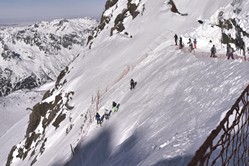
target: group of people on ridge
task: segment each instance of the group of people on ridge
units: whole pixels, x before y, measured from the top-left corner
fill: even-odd
[[[101,115],[97,112],[95,116],[95,118],[97,122],[97,125],[98,123],[101,127],[102,125],[102,124],[105,118],[107,120],[109,119],[112,112],[118,112],[120,104],[117,104],[117,103],[113,101],[112,104],[112,108],[111,110],[105,109],[105,112],[103,116],[99,116]],[[130,90],[136,89],[135,88],[137,84],[137,82],[135,82],[132,78],[130,81]]]
[[[231,59],[234,59],[234,54],[235,50],[233,48],[230,44],[227,44],[226,50],[226,54],[228,61],[231,57]],[[189,45],[189,48],[190,52],[195,49],[197,48],[197,40],[195,39],[194,38],[193,43],[190,37],[189,40],[187,44]],[[211,54],[210,57],[216,58],[216,56],[217,58],[216,51],[217,53],[215,45],[213,45],[210,50]],[[180,50],[184,46],[182,41],[182,37],[180,37],[179,42],[179,46]],[[245,44],[243,40],[243,46],[242,51],[243,49],[243,55],[246,61],[245,48]],[[178,36],[176,33],[174,36],[175,42],[176,47],[178,44]],[[249,53],[249,47],[248,49],[248,55]]]
[[[197,40],[195,39],[194,38],[193,43],[190,37],[189,40],[187,44],[189,45],[189,47],[190,51],[191,51],[197,48]],[[179,48],[182,49],[184,45],[183,44],[182,38],[180,35],[179,42]],[[176,47],[178,44],[178,36],[176,33],[174,36],[175,42]]]

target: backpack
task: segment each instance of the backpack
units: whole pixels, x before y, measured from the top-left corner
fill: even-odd
[[[113,101],[112,106],[115,107],[117,106],[117,103]]]

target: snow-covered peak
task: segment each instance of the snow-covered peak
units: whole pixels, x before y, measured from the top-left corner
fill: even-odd
[[[30,26],[20,27],[11,27],[0,30],[0,73],[1,77],[0,86],[0,96],[7,95],[13,91],[25,88],[31,89],[43,84],[49,80],[55,80],[59,72],[67,66],[83,49],[86,44],[86,39],[89,33],[96,25],[96,21],[87,18],[75,19],[70,20],[62,19],[49,22],[41,22]]]

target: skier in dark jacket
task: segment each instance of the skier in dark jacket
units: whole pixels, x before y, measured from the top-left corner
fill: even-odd
[[[96,120],[97,120],[97,124],[100,124],[101,126],[102,120],[101,122],[101,118],[98,112],[97,112],[95,116]]]
[[[226,49],[226,56],[228,57],[229,50],[230,44],[227,44]]]
[[[194,49],[193,46],[193,44],[190,38],[189,37],[189,42],[186,44],[189,44],[189,48],[190,52]]]
[[[137,83],[132,79],[130,81],[130,90],[135,89],[135,87]]]
[[[194,44],[194,49],[198,48],[197,47],[197,42],[196,37],[193,42]]]
[[[210,57],[215,57],[213,58],[218,57],[214,54],[216,54],[216,49],[214,44],[213,46],[210,51],[211,51],[211,53]]]
[[[179,45],[177,43],[178,38],[177,34],[174,35],[175,41],[175,45]]]
[[[228,51],[227,49],[228,53],[227,57],[229,61],[230,58],[230,56],[233,60],[234,58],[233,54],[234,50],[231,46],[232,45],[228,45]]]
[[[179,42],[179,48],[182,49],[183,47],[182,37],[180,37]]]
[[[246,48],[245,43],[246,42],[242,41],[242,50],[244,58],[245,61],[246,59]]]

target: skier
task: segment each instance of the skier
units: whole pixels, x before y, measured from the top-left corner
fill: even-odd
[[[105,111],[104,116],[106,120],[108,120],[110,116],[111,110],[110,113],[108,109],[105,109]]]
[[[194,48],[192,42],[189,44],[190,49],[189,47],[190,51],[191,52]]]
[[[189,40],[187,44],[193,43],[192,42],[190,38],[189,37]]]
[[[226,49],[226,56],[228,57],[229,50],[229,46],[231,45],[227,44]]]
[[[193,49],[193,45],[191,39],[189,37],[189,42],[186,44],[189,44],[190,53]]]
[[[244,58],[245,62],[246,60],[246,48],[245,43],[246,42],[242,41],[242,50]]]
[[[210,57],[215,57],[213,58],[218,57],[214,54],[216,54],[216,49],[214,44],[213,46],[210,51],[211,51],[211,53]]]
[[[179,48],[182,49],[183,48],[182,37],[180,37],[179,42]]]
[[[119,104],[117,104],[117,103],[113,101],[112,106],[112,112],[117,112],[119,108]]]
[[[194,49],[196,49],[197,42],[196,37],[193,42],[194,44]]]
[[[177,45],[177,42],[178,38],[177,34],[174,35],[175,41],[175,45]]]
[[[234,59],[234,58],[233,54],[234,50],[231,46],[232,45],[228,45],[228,57],[227,57],[229,61],[230,57],[233,59]]]
[[[97,120],[97,124],[100,124],[101,126],[102,120],[101,122],[101,118],[98,112],[97,112],[95,116],[96,120]]]
[[[138,82],[135,82],[132,78],[130,81],[130,90],[135,89],[135,87],[137,83]]]

